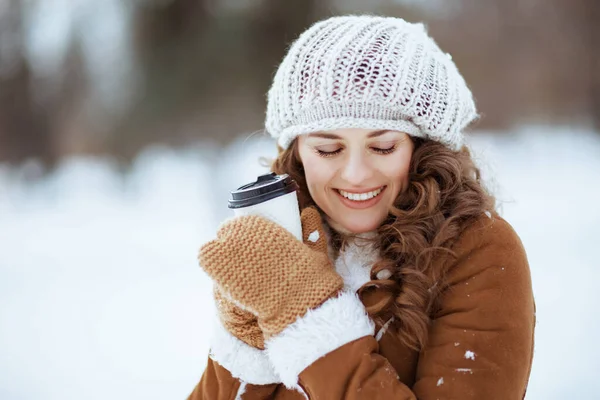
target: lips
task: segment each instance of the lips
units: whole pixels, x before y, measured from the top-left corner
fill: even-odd
[[[358,201],[364,201],[370,199],[379,195],[383,189],[383,187],[376,188],[378,189],[362,192],[363,193],[350,192],[339,189],[340,194],[347,198],[351,200]]]
[[[381,191],[375,196],[369,199],[363,200],[355,200],[349,199],[345,197],[340,192],[340,190],[336,189],[333,190],[342,204],[348,208],[355,209],[364,209],[372,207],[376,205],[381,199],[383,194],[387,188],[387,186],[383,186],[368,191],[356,192],[345,192],[352,194],[364,194],[372,192],[381,189]]]

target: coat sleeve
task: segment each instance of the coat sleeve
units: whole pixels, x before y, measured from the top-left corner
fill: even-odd
[[[220,323],[216,321],[215,330],[211,342],[210,352],[205,370],[200,381],[189,396],[187,400],[232,400],[236,399],[251,400],[262,400],[271,399],[280,382],[279,378],[275,373],[264,351],[252,347],[230,334]]]
[[[529,268],[524,250],[518,236],[502,218],[479,220],[462,234],[457,243],[457,258],[447,270],[447,288],[443,294],[440,310],[433,316],[428,345],[420,352],[414,385],[410,387],[400,382],[390,362],[378,353],[378,344],[370,331],[359,335],[367,317],[359,312],[361,304],[349,300],[350,293],[330,300],[289,327],[278,337],[267,343],[267,351],[284,383],[288,386],[297,382],[311,398],[344,399],[354,400],[365,399],[431,400],[436,399],[484,399],[521,400],[524,396],[530,371],[533,349],[534,307]],[[295,349],[282,355],[283,348]],[[331,309],[327,311],[322,310],[327,304]]]

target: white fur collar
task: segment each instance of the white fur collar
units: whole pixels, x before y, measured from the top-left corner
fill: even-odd
[[[370,275],[372,267],[379,257],[377,250],[369,245],[359,245],[355,243],[348,243],[335,261],[335,267],[337,272],[344,279],[345,288],[355,292],[366,283],[371,280]]]
[[[377,232],[368,232],[359,235],[346,243],[345,247],[336,258],[330,244],[329,247],[329,253],[331,260],[335,259],[334,263],[337,273],[344,279],[344,289],[355,292],[366,283],[370,281],[370,275],[372,267],[380,258],[378,251],[369,240],[375,236]],[[331,242],[331,228],[325,225],[325,231],[329,245]]]
[[[361,301],[355,293],[344,291],[337,297],[331,298],[315,309],[309,310],[305,315],[286,327],[281,333],[266,341],[265,345],[268,356],[277,374],[288,388],[296,388],[299,374],[315,361],[330,352],[361,337],[374,335],[375,326],[367,314]]]

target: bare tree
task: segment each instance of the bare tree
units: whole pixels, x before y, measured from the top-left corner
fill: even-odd
[[[591,74],[590,81],[591,113],[596,130],[600,133],[600,2],[596,0],[588,0],[588,26],[590,30],[590,70]]]
[[[43,104],[39,104],[34,97],[33,82],[32,74],[24,55],[24,35],[22,23],[22,2],[18,0],[11,0],[4,8],[4,14],[0,15],[0,35],[5,39],[2,44],[4,48],[0,55],[0,78],[0,162],[5,161],[17,163],[29,157],[36,157],[48,164],[52,164],[56,159],[57,155],[53,140],[54,132],[49,121],[50,110]]]

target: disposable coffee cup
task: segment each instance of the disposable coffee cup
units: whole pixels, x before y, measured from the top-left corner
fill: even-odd
[[[236,216],[249,215],[259,215],[268,219],[280,225],[294,235],[298,240],[302,241],[302,231],[297,194],[298,187],[297,183],[286,174],[278,175],[274,173],[258,176],[257,181],[246,184],[231,192],[228,207],[231,208]]]

